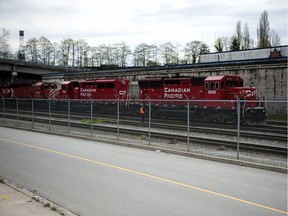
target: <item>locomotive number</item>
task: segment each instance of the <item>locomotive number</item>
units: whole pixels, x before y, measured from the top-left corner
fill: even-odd
[[[216,90],[210,90],[209,89],[208,94],[216,94]]]

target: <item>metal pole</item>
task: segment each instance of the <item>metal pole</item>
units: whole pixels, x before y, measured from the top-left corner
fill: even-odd
[[[189,99],[187,99],[187,151],[191,150],[189,149],[190,143],[190,106]]]
[[[119,126],[120,128],[119,122],[120,124],[119,119],[119,114],[120,110],[119,105],[119,97],[117,100],[117,140],[119,140]]]
[[[34,100],[32,97],[31,101],[32,105],[32,128],[34,128]]]
[[[48,105],[49,109],[48,107],[49,111],[49,131],[51,131],[51,100],[50,97],[48,101],[49,103],[49,107]]]
[[[18,98],[16,98],[16,105],[17,119],[17,126],[19,126],[19,109]]]
[[[93,132],[93,104],[91,99],[91,106],[90,115],[91,113],[90,118],[91,122],[90,123],[90,130],[91,134],[90,134],[92,138]]]
[[[70,100],[68,97],[68,133],[70,133]]]
[[[239,159],[239,155],[240,143],[240,100],[237,100],[237,159]]]
[[[5,100],[3,96],[2,100],[3,98],[3,124],[5,124]]]
[[[149,146],[151,143],[151,101],[149,97],[149,120],[148,118],[149,124]]]

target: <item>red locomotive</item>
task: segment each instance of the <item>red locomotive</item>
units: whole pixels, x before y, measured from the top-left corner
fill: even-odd
[[[111,111],[114,113],[117,99],[121,101],[121,113],[129,115],[139,115],[139,105],[142,104],[148,105],[151,101],[152,116],[159,117],[167,116],[182,117],[186,117],[188,105],[191,114],[191,118],[207,121],[228,122],[236,122],[237,101],[241,100],[241,121],[249,124],[256,123],[266,123],[266,111],[263,100],[256,97],[256,89],[253,87],[243,87],[243,80],[238,76],[220,76],[197,77],[147,78],[138,80],[138,86],[132,86],[128,80],[119,78],[91,80],[71,81],[63,81],[59,90],[55,83],[49,83],[39,82],[35,85],[29,84],[13,84],[5,86],[0,86],[0,96],[4,97],[46,99],[61,99],[61,101],[68,99],[75,99],[74,106],[79,108],[81,101],[93,100],[97,111],[109,113]],[[134,87],[139,88],[139,92],[137,96],[131,94],[135,91]]]
[[[229,122],[235,122],[237,100],[241,99],[241,107],[242,121],[249,124],[266,122],[266,110],[263,101],[256,97],[256,89],[253,87],[243,87],[243,80],[238,76],[210,76],[208,77],[189,77],[167,78],[152,78],[139,80],[140,92],[140,99],[153,100],[153,114],[157,116],[186,116],[187,108],[187,100],[189,100],[190,112],[193,118],[206,121]]]

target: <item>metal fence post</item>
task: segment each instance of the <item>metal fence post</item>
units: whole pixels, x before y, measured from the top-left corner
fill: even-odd
[[[19,126],[19,109],[18,98],[16,98],[16,106],[17,120],[17,126]]]
[[[3,98],[3,124],[5,124],[5,100],[3,96],[2,100]]]
[[[31,98],[32,108],[32,128],[34,128],[34,100],[35,99]]]
[[[90,134],[92,138],[93,135],[93,105],[92,100],[91,98],[90,108],[91,106],[90,113]]]
[[[237,159],[239,159],[240,142],[240,114],[241,116],[240,109],[240,100],[237,100]]]
[[[70,100],[69,97],[67,102],[68,104],[68,133],[70,133]]]
[[[151,143],[151,101],[149,97],[149,120],[148,118],[149,124],[149,146]]]
[[[189,99],[187,99],[187,151],[191,150],[190,149],[189,146],[190,148],[190,106]]]
[[[119,98],[118,96],[117,101],[117,140],[119,140],[120,128],[119,130],[120,125],[119,118],[120,109],[119,105],[120,107]]]
[[[48,102],[49,102],[48,106],[49,112],[49,131],[51,131],[51,99],[49,98]]]

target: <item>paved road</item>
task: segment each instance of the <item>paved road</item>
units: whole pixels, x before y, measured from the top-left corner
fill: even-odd
[[[287,175],[283,174],[250,168],[155,152],[75,139],[0,127],[0,175],[30,190],[35,190],[40,195],[82,216],[97,215],[101,216],[112,215],[134,216],[149,215],[165,216],[218,215],[236,216],[251,215],[256,216],[287,215]]]

